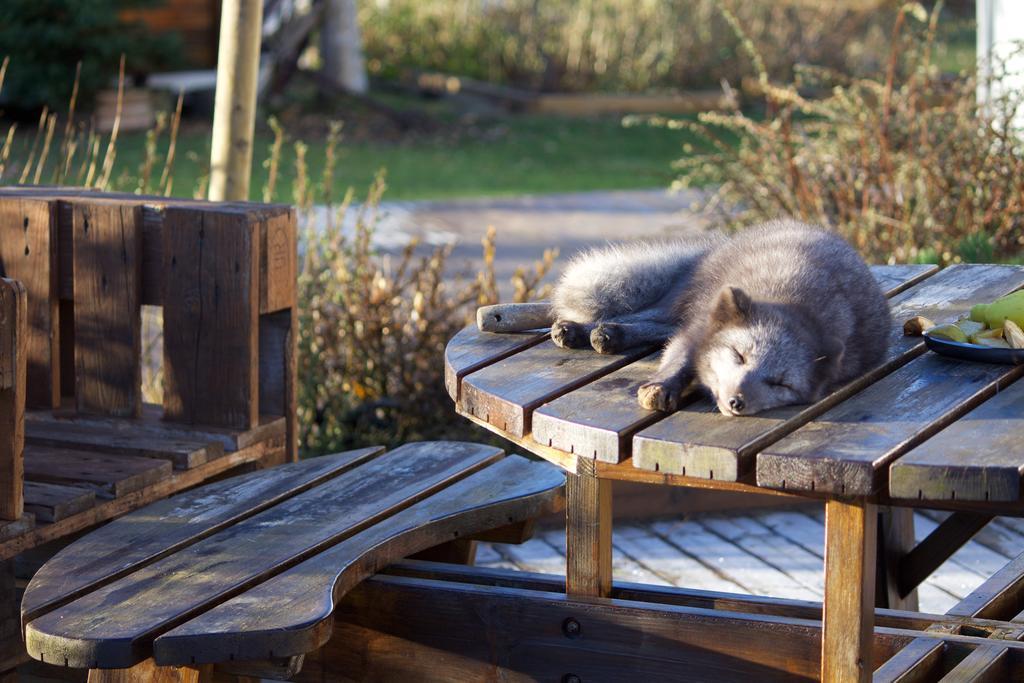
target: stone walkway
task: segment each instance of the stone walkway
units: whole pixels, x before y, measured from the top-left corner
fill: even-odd
[[[823,593],[823,513],[819,505],[738,512],[734,514],[705,514],[688,517],[616,524],[613,539],[614,580],[736,593],[820,601]],[[923,583],[919,590],[920,611],[941,614],[1024,548],[1024,519],[997,518]],[[479,543],[476,564],[480,566],[565,575],[565,540],[563,528],[539,529],[533,539],[521,545]],[[32,665],[19,670],[19,680],[25,683],[61,683],[68,680],[85,681],[84,672],[60,671],[61,679],[51,678]],[[919,539],[934,529],[945,514],[928,512],[915,514],[915,526]]]
[[[742,510],[732,514],[704,514],[687,517],[616,524],[613,535],[613,570],[614,580],[796,599],[821,601],[823,593],[824,511],[818,506],[789,509]],[[996,518],[919,587],[920,611],[942,614],[1021,552],[1024,547],[1024,519]],[[479,544],[476,565],[555,574],[565,574],[565,537],[563,528],[540,529],[533,539],[521,545]],[[919,541],[933,530],[946,514],[928,511],[915,513],[915,530]]]

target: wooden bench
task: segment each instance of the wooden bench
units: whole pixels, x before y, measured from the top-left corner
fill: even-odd
[[[297,671],[297,658],[324,645],[330,639],[335,603],[358,582],[396,560],[437,545],[518,524],[562,507],[563,473],[548,464],[508,455],[494,447],[455,442],[422,442],[387,451],[371,448],[312,459],[217,482],[154,504],[127,515],[73,543],[44,564],[29,584],[21,607],[27,648],[33,658],[52,664],[92,669],[89,680],[152,681],[157,667],[177,667],[182,680],[197,680],[207,664],[221,663],[231,671]]]

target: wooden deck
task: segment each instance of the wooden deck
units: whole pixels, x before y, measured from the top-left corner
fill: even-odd
[[[818,506],[747,511],[736,514],[710,514],[615,524],[613,539],[614,579],[746,594],[821,601],[824,589],[823,558],[824,536],[824,511]],[[986,527],[918,588],[921,612],[943,613],[1024,549],[1024,519],[998,518]],[[565,536],[563,528],[539,529],[533,539],[521,545],[479,544],[476,565],[536,572],[565,574]],[[947,513],[924,511],[915,513],[915,529],[918,541],[933,530]]]

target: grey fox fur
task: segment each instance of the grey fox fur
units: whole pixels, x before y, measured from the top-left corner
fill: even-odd
[[[667,341],[657,373],[638,393],[639,403],[647,409],[674,410],[682,393],[694,379],[709,391],[721,412],[731,415],[750,414],[783,405],[812,402],[879,363],[887,351],[891,324],[887,301],[864,262],[844,240],[825,230],[793,221],[774,221],[747,229],[732,237],[710,236],[692,240],[611,246],[586,253],[571,262],[553,292],[551,337],[558,346],[576,348],[591,346],[600,353],[615,353],[631,347]]]

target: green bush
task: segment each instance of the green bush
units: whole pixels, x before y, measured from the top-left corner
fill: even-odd
[[[811,62],[863,71],[876,68],[887,37],[882,30],[894,4],[888,0],[831,3],[782,0],[583,0],[505,0],[497,3],[474,0],[393,0],[362,3],[361,21],[369,68],[381,76],[398,77],[406,68],[436,70],[525,87],[567,91],[598,90],[636,91],[661,88],[718,87],[723,77],[735,85],[748,66],[738,40],[720,14],[719,5],[731,7],[762,49],[767,69],[774,78],[789,78],[796,63]]]
[[[872,260],[884,262],[1018,259],[1024,246],[1024,158],[1017,120],[1024,94],[1000,85],[1009,74],[999,66],[991,73],[993,92],[1005,92],[982,107],[976,102],[977,76],[966,72],[950,80],[931,62],[941,3],[929,15],[922,6],[909,2],[899,13],[892,28],[893,42],[884,74],[874,78],[850,78],[822,69],[803,69],[791,84],[774,85],[763,68],[758,75],[765,94],[766,109],[763,119],[738,112],[701,114],[699,122],[659,120],[654,123],[687,129],[701,135],[706,144],[677,162],[679,187],[713,179],[721,184],[707,204],[721,226],[736,227],[786,215],[833,227]],[[754,64],[759,63],[753,40],[746,40]],[[821,94],[820,98],[805,98],[808,90]]]
[[[121,55],[125,53],[127,74],[144,74],[156,68],[175,64],[181,43],[170,35],[155,35],[140,24],[121,22],[118,13],[124,8],[155,4],[153,0],[4,0],[0,4],[0,58],[9,57],[11,64],[2,95],[5,108],[30,111],[46,105],[52,111],[67,106],[75,78],[77,64],[81,63],[79,102],[88,107],[97,91],[108,85],[116,76]]]

